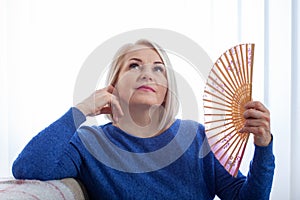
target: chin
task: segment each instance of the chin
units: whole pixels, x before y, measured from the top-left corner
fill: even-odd
[[[130,105],[133,106],[146,106],[147,107],[158,106],[161,104],[156,103],[158,102],[144,101],[139,101],[137,102],[133,101],[135,102],[130,102]]]
[[[163,100],[161,100],[156,97],[150,96],[152,95],[147,96],[143,95],[139,96],[140,95],[134,95],[130,100],[130,105],[143,105],[152,106],[156,105],[157,106],[162,104]]]
[[[158,100],[153,100],[149,98],[145,98],[141,99],[131,99],[130,103],[128,103],[132,106],[147,106],[145,107],[159,106],[163,103],[161,102],[156,101]]]

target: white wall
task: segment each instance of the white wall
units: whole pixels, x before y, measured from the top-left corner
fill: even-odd
[[[255,56],[254,87],[254,99],[265,101],[272,114],[272,131],[274,135],[274,151],[276,158],[276,169],[272,199],[290,199],[299,193],[295,188],[291,191],[291,180],[300,180],[299,173],[291,179],[291,173],[297,170],[291,167],[299,162],[299,155],[291,154],[291,150],[299,150],[295,141],[291,142],[292,137],[299,140],[299,132],[291,131],[292,110],[299,109],[299,97],[291,99],[292,74],[291,61],[292,45],[291,4],[292,0],[276,0],[272,1],[248,0],[244,1],[238,0],[207,0],[153,0],[146,3],[136,0],[121,1],[117,0],[106,1],[36,0],[0,0],[0,117],[0,132],[1,136],[0,145],[0,176],[11,176],[10,169],[12,162],[27,142],[38,132],[65,112],[73,103],[73,91],[76,78],[84,61],[93,50],[109,38],[123,32],[141,28],[159,28],[168,29],[181,33],[195,41],[207,51],[214,61],[226,50],[237,43],[256,42]],[[248,167],[248,162],[252,156],[250,143],[248,152],[242,166],[242,170],[246,171]],[[292,99],[295,105],[291,106]]]

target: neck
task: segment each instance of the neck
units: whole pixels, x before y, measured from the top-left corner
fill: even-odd
[[[113,124],[128,133],[135,136],[143,138],[151,137],[160,134],[160,133],[165,130],[159,130],[160,123],[161,119],[161,115],[163,107],[159,106],[153,106],[138,105],[134,105],[130,106],[127,106],[123,107],[124,116],[123,117],[119,119],[118,123]]]

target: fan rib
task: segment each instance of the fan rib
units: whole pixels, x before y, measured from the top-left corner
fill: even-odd
[[[209,142],[212,138],[213,138],[218,136],[223,133],[225,133],[231,129],[235,127],[232,125],[231,126],[220,132],[219,132],[215,135],[210,136],[207,138]],[[223,137],[217,141],[213,144],[212,143],[211,147],[215,145],[215,144],[219,142],[226,137]],[[232,130],[229,134],[233,133],[234,130]]]
[[[232,163],[231,161],[230,168],[228,170],[230,173],[233,166],[234,166],[236,161],[237,161],[236,159],[239,154],[238,153],[240,150],[241,146],[242,147],[244,139],[243,137],[239,137],[238,143],[235,146],[228,159],[225,164],[225,166],[227,165],[230,160],[234,160],[233,161]],[[238,151],[236,154],[235,152],[236,150],[238,147]],[[235,157],[234,158],[233,157],[233,156],[234,152],[235,154]],[[231,159],[229,158],[233,158]]]
[[[249,84],[251,84],[252,86],[253,76],[253,67],[254,53],[254,44],[251,44],[251,58],[250,73],[250,80]],[[250,87],[250,98],[252,98],[252,87]]]
[[[231,98],[226,95],[213,86],[209,83],[207,83],[207,87],[208,86],[216,92],[220,94],[226,98],[226,99],[231,100]]]
[[[223,156],[227,154],[227,153],[230,149],[233,143],[234,145],[235,141],[239,138],[238,137],[237,135],[234,135],[231,137],[227,140],[226,139],[226,143],[225,143],[216,150],[215,153],[220,153],[218,152],[222,150],[222,149],[226,149],[224,153],[220,158],[220,160],[221,160]],[[220,141],[222,141],[234,132],[234,130],[232,131],[219,140]],[[233,139],[234,139],[232,143],[228,143]],[[227,145],[227,147],[225,148],[224,147]]]
[[[209,108],[213,110],[217,110],[222,111],[230,112],[231,110],[219,108],[217,107],[208,106],[204,106],[204,108]]]
[[[223,71],[225,71],[230,80],[231,81],[227,81],[234,90],[235,90],[239,89],[237,88],[235,82],[232,78],[231,74],[228,72],[231,71],[227,69],[225,64],[223,60],[222,61],[222,57],[220,60],[222,64],[223,68]],[[226,59],[226,54],[224,54],[224,55]],[[224,79],[226,77],[225,75]]]
[[[241,86],[243,84],[240,76],[241,76],[240,70],[237,66],[239,66],[239,61],[237,57],[236,57],[236,60],[233,56],[233,52],[232,54],[233,50],[235,52],[235,56],[238,56],[237,55],[237,53],[234,48],[233,49],[229,51],[230,56],[232,60],[231,62],[233,63],[234,67],[233,74],[235,71],[236,76],[233,77],[236,77],[237,75],[238,81],[238,85]],[[238,65],[236,64],[238,63]],[[236,62],[237,60],[237,63]]]
[[[233,61],[229,61],[228,55],[225,53],[224,56],[227,62],[228,66],[229,69],[227,69],[228,73],[229,75],[230,73],[231,78],[233,75],[233,80],[234,86],[235,84],[238,88],[240,85],[240,84],[236,76],[235,75],[234,71],[236,70],[232,68],[232,62],[234,65],[234,62]],[[230,55],[230,50],[229,53]]]
[[[248,44],[246,44],[246,81],[248,85],[250,81],[250,76],[248,71],[249,67],[249,59],[248,54],[249,56],[249,51],[250,51],[252,50],[248,48]]]
[[[215,120],[204,122],[204,124],[208,124],[218,122],[227,121],[232,120],[232,117],[228,118],[227,118],[216,120]]]
[[[227,92],[226,88],[228,88],[225,83],[224,86],[220,85],[213,77],[209,76],[208,78],[214,83],[212,84],[216,84],[219,88],[223,88],[221,89],[225,91],[219,91],[223,93],[226,92],[232,99],[233,95]]]
[[[227,153],[236,142],[239,138],[236,134],[235,136],[237,137],[232,137],[229,139],[234,138],[235,138],[233,142],[230,144],[225,152],[220,158],[221,161],[226,154],[227,156]],[[234,151],[235,150],[231,151],[234,152]]]
[[[205,130],[208,132],[216,129],[221,128],[223,127],[231,124],[231,122],[224,124],[210,128],[211,129]]]
[[[212,113],[214,114],[211,113],[209,114],[203,114],[206,116],[231,116],[231,114],[217,113]]]
[[[224,67],[224,62],[220,59],[219,58],[219,62],[220,60],[224,69],[225,67],[226,75],[217,63],[214,65],[218,68],[217,69],[221,74],[225,80],[227,84],[226,85],[228,88],[228,84],[230,88],[235,91],[236,89],[238,89],[233,86],[231,81],[227,78],[226,74],[228,74],[228,70],[227,72],[225,65]],[[230,75],[229,78],[231,79]]]
[[[217,152],[213,150],[213,147],[223,140],[235,131],[233,130],[231,131],[222,137],[220,138],[218,138],[218,140],[214,142],[214,143],[210,145],[214,153]],[[232,126],[228,128],[227,128],[225,132],[225,130],[221,132],[216,135],[214,135],[208,138],[209,141],[213,138],[220,135],[221,134],[228,131],[233,128],[235,127]]]
[[[236,172],[235,171],[234,176],[236,176],[238,172],[239,166],[240,168],[241,160],[243,157],[245,152],[246,146],[246,145],[248,142],[249,137],[249,133],[242,133],[246,135],[245,138],[246,138],[244,142],[245,144],[244,143],[240,158],[240,162],[238,162],[238,164]]]
[[[206,93],[216,98],[221,100],[222,101],[227,103],[230,104],[230,102],[212,93],[206,90],[203,92]]]
[[[243,78],[243,82],[246,83],[248,82],[246,82],[246,78],[245,65],[244,61],[243,57],[244,59],[243,52],[242,45],[239,46],[241,57],[242,68]]]
[[[245,143],[247,140],[248,139],[244,137],[240,137],[240,139],[238,145],[236,145],[234,151],[233,150],[232,155],[235,151],[235,150],[238,146],[239,144],[239,147],[237,152],[234,158],[234,161],[231,165],[229,170],[230,172],[232,168],[235,164],[236,161],[237,163],[236,162],[237,166],[235,169],[234,174],[237,173],[237,172],[239,168],[239,166],[238,168],[240,161],[241,163],[242,156],[239,154],[238,154],[241,150],[241,148],[243,152],[243,148],[244,150],[246,146],[245,144],[247,143]],[[239,155],[240,159],[238,161],[237,158]]]
[[[215,101],[207,99],[204,99],[202,100],[207,102],[216,104],[221,105],[225,107],[231,108],[231,106],[229,105],[224,104],[220,102]]]
[[[233,96],[234,94],[234,92],[230,89],[231,88],[227,86],[227,85],[219,76],[215,71],[216,70],[212,69],[212,73],[216,76],[218,80],[220,80],[223,85],[224,85],[223,89],[227,91],[228,89],[231,94],[230,96]]]

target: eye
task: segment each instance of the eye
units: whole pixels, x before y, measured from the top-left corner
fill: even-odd
[[[129,65],[129,69],[140,69],[140,66],[136,63],[132,63]]]
[[[156,72],[164,72],[164,67],[159,65],[155,65],[157,66],[154,66],[153,70]]]

